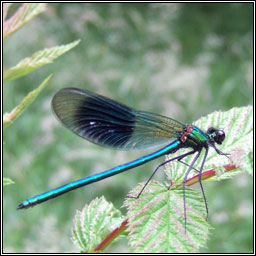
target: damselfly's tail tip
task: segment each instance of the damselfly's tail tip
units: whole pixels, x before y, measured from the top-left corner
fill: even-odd
[[[23,201],[21,204],[19,204],[17,208],[16,209],[16,210],[25,209],[31,206],[29,204],[25,204]]]
[[[17,210],[19,210],[25,208],[24,204],[22,202],[21,205],[20,203],[16,209]]]

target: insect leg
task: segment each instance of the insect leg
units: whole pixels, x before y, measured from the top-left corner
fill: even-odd
[[[129,198],[133,198],[138,199],[148,184],[149,182],[155,174],[160,167],[170,162],[178,159],[179,160],[187,156],[195,153],[197,151],[195,150],[188,152],[179,156],[167,160],[158,165],[150,177],[144,185],[140,192],[139,191],[138,195],[134,197],[135,196],[128,196],[128,195],[125,197]]]
[[[183,182],[183,194],[184,210],[184,214],[185,224],[184,222],[185,228],[185,233],[186,231],[187,218],[186,209],[186,192],[185,188],[187,179],[189,174],[193,167],[193,166],[198,158],[200,156],[201,152],[202,149],[199,149],[198,152],[194,158],[190,166],[185,174]]]

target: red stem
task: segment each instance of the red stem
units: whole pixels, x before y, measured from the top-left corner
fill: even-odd
[[[98,252],[102,251],[118,236],[124,231],[128,228],[128,219],[124,220],[121,225],[110,233],[97,247],[94,251],[94,252]],[[202,180],[203,180],[207,179],[216,175],[216,171],[213,169],[212,169],[202,173]],[[199,174],[196,175],[186,181],[186,185],[189,186],[190,186],[198,182],[199,180],[198,181]],[[222,166],[225,168],[226,172],[236,169],[236,166],[234,165],[224,165],[226,166]]]
[[[128,219],[126,219],[126,220],[122,222],[121,226],[112,231],[96,248],[94,251],[95,252],[99,252],[104,250],[113,240],[125,230],[128,226]]]
[[[207,179],[216,175],[216,171],[213,169],[206,171],[202,173],[202,180],[203,180]],[[186,186],[190,186],[198,182],[199,180],[198,181],[199,177],[199,174],[197,174],[186,181]],[[224,165],[226,166],[222,166],[225,168],[226,172],[229,171],[230,171],[236,168],[236,166],[234,165]]]

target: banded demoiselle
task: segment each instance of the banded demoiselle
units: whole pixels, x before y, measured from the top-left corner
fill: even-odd
[[[183,183],[184,207],[185,225],[186,223],[185,186],[187,178],[204,147],[205,151],[199,172],[199,182],[205,202],[206,212],[208,218],[208,209],[204,192],[201,180],[202,172],[210,146],[220,155],[229,155],[222,152],[217,148],[215,144],[222,144],[225,138],[225,134],[223,130],[218,129],[211,127],[205,132],[193,125],[185,125],[171,118],[148,112],[138,111],[103,96],[88,91],[75,88],[63,88],[54,95],[52,102],[52,108],[58,119],[62,124],[79,136],[93,143],[106,147],[122,150],[145,149],[153,146],[166,145],[159,150],[130,162],[123,164],[103,172],[97,173],[79,180],[71,182],[65,185],[35,196],[24,201],[16,209],[28,208],[78,188],[101,180],[136,167],[161,156],[173,153],[182,148],[190,148],[193,150],[168,160],[159,165],[155,170],[140,192],[137,197],[138,198],[148,183],[159,167],[173,160],[178,160],[188,166]],[[182,161],[186,156],[196,154],[190,165]]]

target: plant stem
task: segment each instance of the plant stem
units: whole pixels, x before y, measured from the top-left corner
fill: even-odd
[[[125,230],[127,229],[128,225],[128,219],[124,220],[126,221],[123,221],[121,225],[110,233],[96,248],[94,251],[95,252],[99,252],[104,250],[111,242]]]

